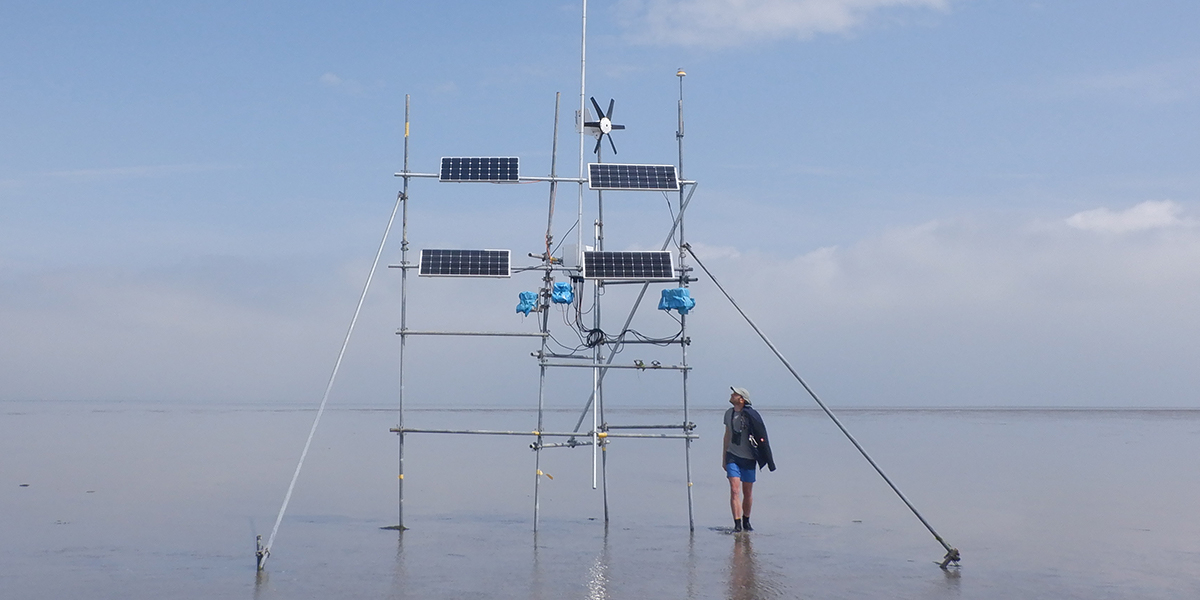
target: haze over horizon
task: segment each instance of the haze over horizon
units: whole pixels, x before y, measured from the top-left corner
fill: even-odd
[[[685,176],[700,183],[689,211],[687,235],[698,254],[826,401],[835,406],[1200,406],[1200,310],[1200,43],[1200,6],[1185,2],[1003,2],[996,0],[594,0],[588,3],[588,96],[614,100],[619,162],[669,164],[676,162],[677,68],[685,69]],[[571,124],[579,99],[580,4],[574,2],[316,3],[13,2],[0,11],[0,400],[318,403],[401,182],[405,93],[412,96],[411,169],[433,173],[441,156],[519,156],[526,176],[549,173],[555,92],[562,92],[558,169],[574,174],[579,142]],[[453,185],[416,181],[409,212],[412,247],[512,248],[514,258],[539,251],[545,226],[546,185]],[[748,386],[767,406],[812,406],[796,384],[702,275],[691,320],[692,397],[697,406],[721,407],[731,384]],[[398,230],[392,234],[332,402],[385,404],[396,395],[396,345]],[[486,346],[482,364],[433,343],[414,403],[505,405],[537,379],[529,341]],[[438,292],[413,301],[415,323],[486,322],[497,328],[530,328],[512,308],[536,278],[516,277],[475,286],[462,282],[414,283]],[[604,206],[608,249],[659,246],[672,217],[662,197],[616,193]],[[562,188],[555,222],[557,239],[574,239],[575,190]],[[629,405],[660,390],[647,376],[629,385]]]

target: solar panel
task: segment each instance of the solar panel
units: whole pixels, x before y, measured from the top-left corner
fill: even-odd
[[[441,168],[438,181],[445,182],[491,182],[510,181],[514,182],[518,180],[518,167],[519,159],[515,157],[450,157],[441,159]]]
[[[585,279],[669,280],[675,277],[672,261],[672,253],[668,251],[629,251],[623,252],[585,251],[583,275]]]
[[[675,167],[671,165],[642,165],[599,163],[589,163],[589,188],[595,190],[638,190],[671,191],[680,189]]]
[[[419,276],[498,277],[510,277],[510,250],[464,250],[442,249],[422,249],[419,267]]]

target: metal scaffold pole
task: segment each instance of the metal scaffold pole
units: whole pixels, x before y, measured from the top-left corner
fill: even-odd
[[[398,457],[398,522],[397,527],[401,532],[405,529],[403,512],[404,492],[404,392],[405,354],[407,339],[407,291],[408,255],[409,251],[407,233],[408,217],[409,159],[410,109],[410,95],[405,95],[404,151],[403,162],[404,175],[402,196],[404,200],[402,219],[401,258],[401,303],[398,369],[399,384],[398,389]]]
[[[541,468],[541,453],[543,445],[540,433],[544,428],[544,414],[547,365],[546,355],[548,351],[550,295],[552,290],[553,272],[552,246],[553,240],[553,220],[557,187],[556,174],[558,130],[561,94],[556,92],[551,164],[551,179],[544,253],[542,257],[544,270],[543,285],[540,295],[540,331],[542,335],[539,357],[539,379],[538,406],[536,436],[533,444],[535,452],[535,478],[533,530],[537,532],[540,515],[540,481],[543,475]]]
[[[683,419],[684,433],[691,433],[691,424],[689,412],[688,383],[689,370],[687,360],[687,314],[680,314],[681,330],[681,347]],[[683,216],[685,208],[685,195],[683,186],[679,188],[679,242],[680,286],[687,289],[689,280],[689,269],[686,264],[684,224]],[[676,135],[678,147],[678,177],[684,179],[683,158],[683,141],[684,137],[683,116],[683,79],[686,74],[681,67],[677,72],[679,83],[678,126]],[[690,453],[692,441],[689,437],[685,442],[685,478],[687,489],[689,531],[695,531],[694,518]]]
[[[593,408],[594,417],[593,421],[594,451],[599,451],[601,476],[603,513],[605,525],[609,523],[609,513],[607,479],[607,438],[604,431],[604,412],[603,379],[599,375],[602,354],[601,346],[597,345],[593,352],[593,369],[595,385],[594,390],[596,401]],[[597,218],[595,226],[595,242],[597,251],[604,251],[603,191],[597,190]],[[594,285],[594,294],[593,314],[595,331],[602,331],[601,304],[603,293],[603,280],[595,280]],[[602,163],[602,145],[596,144],[596,163]]]

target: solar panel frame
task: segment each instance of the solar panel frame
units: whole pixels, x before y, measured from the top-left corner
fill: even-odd
[[[439,182],[517,182],[519,178],[519,158],[515,157],[442,157],[439,175]]]
[[[424,277],[477,277],[506,278],[511,276],[511,265],[510,250],[438,249],[421,249],[418,275]]]
[[[676,278],[673,262],[673,253],[669,251],[629,251],[619,252],[597,251],[585,251],[583,258],[583,278],[588,279],[648,281],[668,281]]]
[[[680,187],[675,165],[648,165],[605,163],[588,163],[588,179],[589,189],[596,190],[664,191],[678,191]]]

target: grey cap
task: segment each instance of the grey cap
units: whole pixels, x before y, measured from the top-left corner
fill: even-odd
[[[735,387],[731,386],[732,392],[740,396],[745,400],[746,404],[751,404],[750,394],[746,388],[740,387]]]

